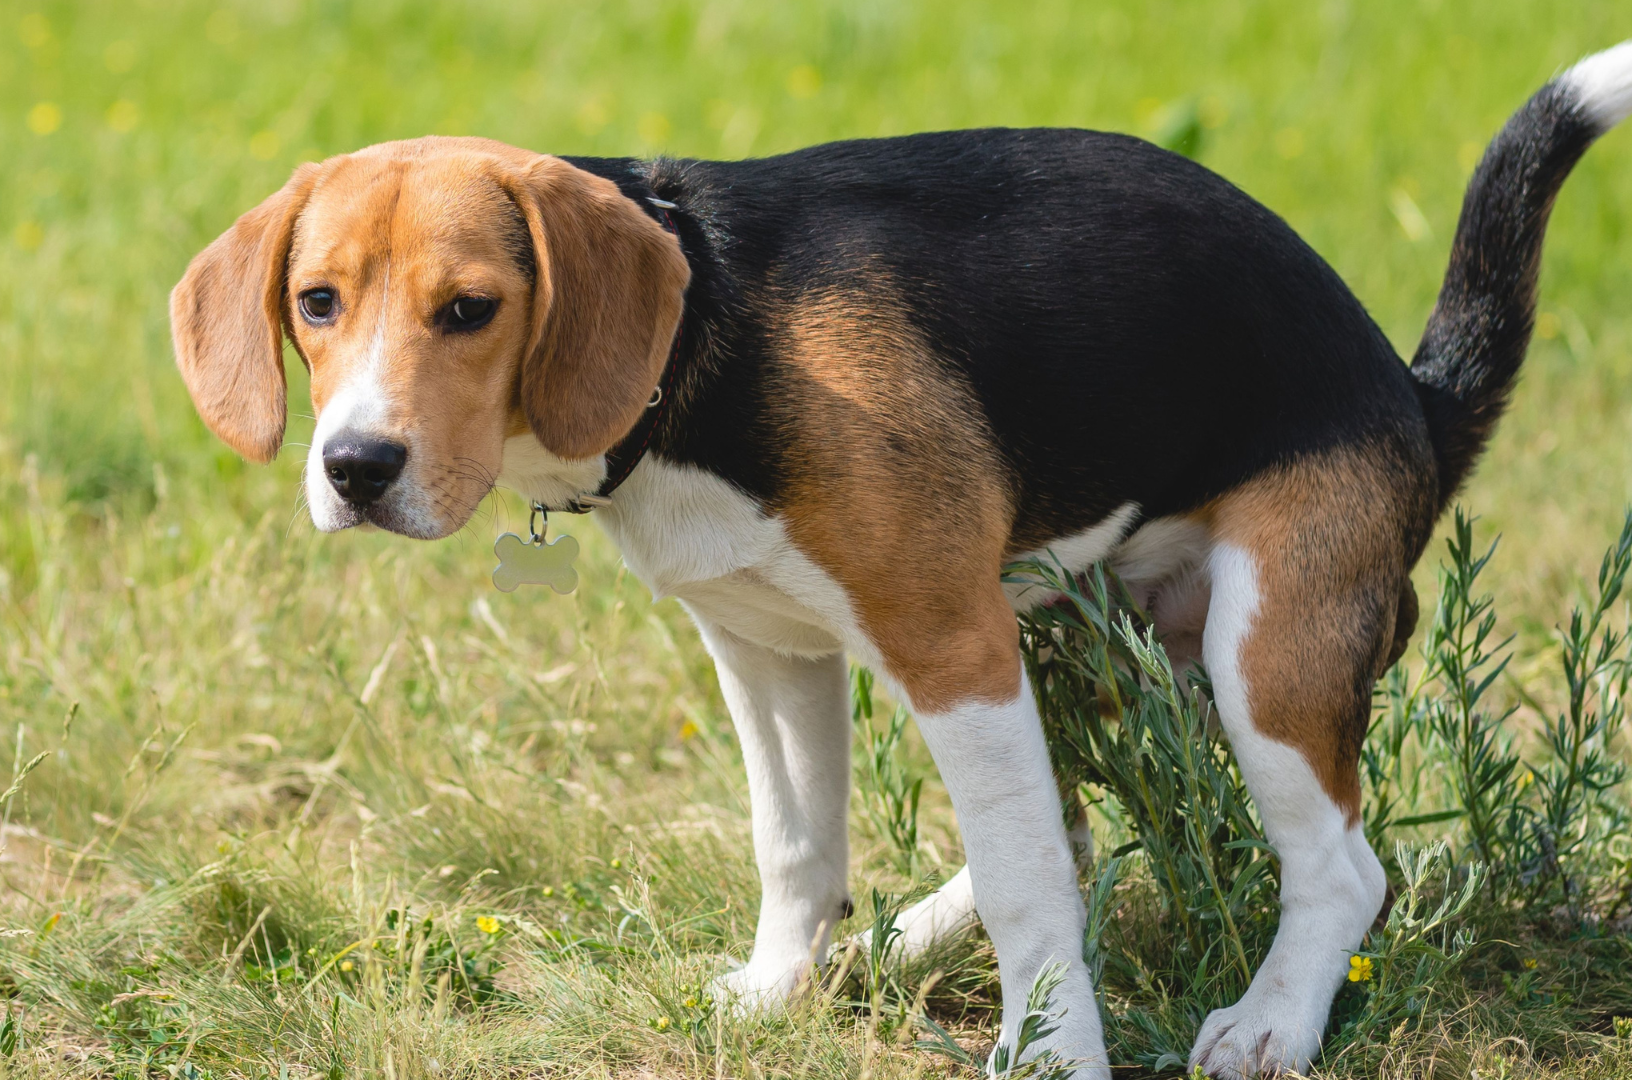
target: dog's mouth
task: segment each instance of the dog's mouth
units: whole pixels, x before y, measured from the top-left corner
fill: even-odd
[[[338,532],[354,529],[377,529],[409,538],[430,540],[443,538],[457,531],[470,515],[456,516],[433,512],[427,507],[412,505],[425,500],[390,498],[363,505],[336,499],[325,500],[325,505],[312,507],[312,521],[321,532]]]
[[[393,500],[373,504],[356,511],[357,520],[352,527],[375,528],[412,539],[429,540],[441,539],[454,533],[467,521],[470,515],[451,515],[444,513],[416,512],[411,508],[398,504]]]
[[[377,529],[412,538],[435,538],[435,536],[425,536],[422,527],[417,528],[400,514],[387,507],[376,505],[360,512],[357,527]]]

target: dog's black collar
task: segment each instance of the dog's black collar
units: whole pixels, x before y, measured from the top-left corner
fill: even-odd
[[[675,332],[670,355],[653,397],[632,430],[606,454],[607,476],[593,493],[575,498],[558,510],[562,512],[582,514],[607,504],[611,495],[629,476],[645,455],[657,430],[663,419],[672,396],[672,388],[680,361],[684,324],[684,313]],[[679,239],[679,230],[670,213],[677,204],[649,195],[645,200],[657,211],[656,215],[667,231]]]

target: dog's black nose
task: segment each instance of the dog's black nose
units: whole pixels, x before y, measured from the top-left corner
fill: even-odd
[[[403,470],[406,460],[406,448],[400,444],[383,439],[342,436],[331,440],[324,446],[323,465],[330,484],[343,499],[354,505],[365,506],[380,499]]]

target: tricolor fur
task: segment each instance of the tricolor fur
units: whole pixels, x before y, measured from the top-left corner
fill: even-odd
[[[1018,647],[1014,612],[1045,597],[1001,585],[1000,568],[1018,555],[1050,551],[1076,569],[1106,558],[1140,594],[1174,656],[1206,664],[1220,716],[1281,862],[1283,915],[1276,942],[1243,1000],[1206,1018],[1192,1060],[1216,1077],[1306,1068],[1318,1049],[1332,996],[1384,897],[1384,874],[1360,831],[1357,762],[1374,680],[1402,650],[1418,615],[1408,573],[1503,409],[1530,337],[1542,235],[1558,187],[1592,140],[1632,112],[1632,42],[1589,58],[1544,87],[1508,122],[1473,175],[1440,299],[1410,368],[1332,270],[1276,216],[1203,167],[1126,136],[1069,130],[983,130],[842,143],[746,162],[555,158],[469,138],[390,143],[307,167],[194,260],[171,302],[178,361],[204,421],[243,455],[265,461],[280,447],[285,413],[281,344],[287,334],[310,369],[318,424],[305,481],[315,523],[327,531],[367,521],[413,537],[443,537],[462,526],[496,481],[563,507],[608,481],[607,454],[648,417],[649,451],[598,515],[637,576],[687,606],[715,659],[748,767],[763,899],[752,957],[719,990],[744,1007],[775,1005],[796,991],[848,909],[845,811],[849,786],[845,654],[879,670],[914,710],[956,806],[970,865],[906,917],[904,943],[918,949],[981,918],[995,943],[1006,1005],[1001,1038],[1012,1042],[1030,981],[1050,960],[1066,963],[1065,1019],[1048,1044],[1097,1077],[1108,1072],[1092,988],[1079,951],[1084,918],[1075,869],[1090,838],[1067,831]],[[662,379],[672,378],[661,415],[645,413]]]

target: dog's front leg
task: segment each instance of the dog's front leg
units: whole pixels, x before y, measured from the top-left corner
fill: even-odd
[[[747,965],[724,976],[716,984],[717,994],[738,1008],[771,1008],[785,1001],[809,975],[814,962],[825,957],[833,928],[848,914],[846,813],[850,789],[848,686],[846,661],[841,651],[818,658],[788,657],[752,644],[699,618],[698,625],[716,664],[721,688],[738,734],[748,774],[755,854],[762,885],[760,914],[752,953]]]
[[[917,958],[962,935],[979,921],[967,864],[932,893],[902,913],[897,923],[900,935],[893,947],[900,958]],[[1079,806],[1077,817],[1067,835],[1079,872],[1091,870],[1094,864],[1094,841],[1085,808]],[[859,935],[861,948],[870,948],[872,932],[870,928]],[[1075,796],[1067,789],[1061,792],[1062,802]]]
[[[918,724],[952,799],[967,856],[974,903],[997,952],[1004,1007],[999,1046],[1010,1047],[1011,1060],[1033,980],[1049,963],[1063,964],[1066,978],[1053,995],[1050,1011],[1060,1015],[1056,1033],[1024,1055],[1029,1059],[1041,1050],[1051,1050],[1062,1060],[1079,1063],[1078,1077],[1109,1077],[1098,1008],[1082,953],[1085,913],[1078,885],[1072,846],[1068,839],[1037,708],[1016,649],[1011,661],[1018,672],[1018,692],[1005,701],[970,699],[939,710],[918,710]]]

